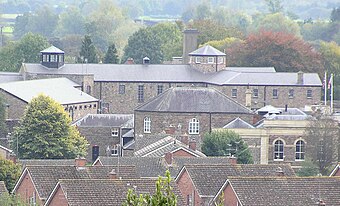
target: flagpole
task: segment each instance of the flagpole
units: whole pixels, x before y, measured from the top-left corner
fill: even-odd
[[[323,81],[324,91],[324,104],[326,107],[327,103],[327,73],[325,70],[324,83]]]
[[[333,74],[331,74],[331,93],[330,102],[331,114],[333,114],[333,100],[334,98],[333,99],[334,87],[334,83],[332,82],[334,82],[333,78]]]

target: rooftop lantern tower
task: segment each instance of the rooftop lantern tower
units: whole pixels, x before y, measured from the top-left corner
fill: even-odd
[[[58,48],[54,46],[52,46],[48,48],[41,51],[40,50],[41,56],[41,64],[46,67],[49,68],[54,69],[58,69],[64,65],[64,51],[63,51]]]

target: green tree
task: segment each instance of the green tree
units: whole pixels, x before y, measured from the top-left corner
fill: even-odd
[[[330,18],[332,22],[340,21],[340,7],[336,8],[332,8],[334,9],[332,10]]]
[[[319,174],[319,170],[317,165],[316,165],[310,160],[305,160],[302,164],[301,166],[303,166],[298,170],[297,175],[302,177],[307,176],[317,176]]]
[[[0,202],[2,206],[29,206],[28,204],[23,201],[20,197],[12,194],[11,195],[9,194],[2,194],[4,195],[0,195]]]
[[[71,119],[68,114],[61,105],[49,97],[44,95],[39,95],[30,101],[25,111],[23,119],[20,122],[20,126],[15,129],[14,135],[17,139],[19,147],[17,155],[21,158],[28,159],[63,159],[74,158],[78,156],[85,156],[87,147],[87,142],[84,137],[82,137],[76,127],[70,125],[71,123]],[[17,148],[11,147],[16,151]]]
[[[275,67],[276,71],[281,72],[296,72],[300,71],[307,72],[315,72],[321,75],[324,71],[321,60],[321,56],[311,45],[299,38],[293,35],[279,32],[267,32],[263,31],[259,33],[249,35],[243,44],[234,45],[234,47],[227,51],[228,55],[228,66],[272,67]]]
[[[171,180],[170,173],[167,169],[166,174],[166,178],[159,177],[157,181],[156,182],[156,188],[155,192],[152,196],[148,194],[143,195],[143,194],[138,195],[132,190],[130,188],[127,194],[127,198],[123,204],[123,206],[176,206],[177,204],[177,196],[173,193],[171,185],[170,186]]]
[[[27,33],[26,35],[21,38],[19,42],[11,42],[6,45],[0,49],[0,70],[2,71],[17,72],[23,62],[34,63],[39,63],[40,61],[39,52],[45,48],[49,47],[49,43],[47,41],[43,36],[36,34],[31,33]]]
[[[85,33],[85,18],[81,13],[79,9],[75,7],[70,7],[64,12],[60,15],[60,18],[58,24],[58,28],[56,32],[59,35],[63,37],[66,35],[84,35]]]
[[[7,134],[8,129],[7,131],[6,121],[6,106],[2,97],[0,95],[0,136],[5,137]]]
[[[117,64],[119,61],[116,48],[115,45],[116,44],[111,44],[108,48],[108,49],[105,55],[103,63],[108,64]]]
[[[19,178],[21,173],[21,169],[20,165],[14,163],[10,160],[8,160],[0,158],[0,181],[4,181],[7,189],[10,191],[14,188],[16,182]]]
[[[162,51],[162,44],[161,39],[160,39],[152,32],[150,28],[142,28],[129,37],[128,43],[124,50],[124,52],[123,63],[129,57],[133,58],[136,63],[142,63],[142,59],[147,56],[150,60],[151,65],[152,64],[158,64],[162,62],[164,58]]]
[[[282,0],[265,0],[265,2],[267,6],[270,13],[276,13],[281,12],[283,11]]]
[[[82,44],[80,53],[80,57],[84,59],[81,60],[81,62],[84,62],[86,58],[88,64],[89,63],[98,63],[98,59],[95,45],[94,45],[90,36],[89,35],[85,35],[84,39],[82,40]]]
[[[244,142],[238,134],[232,131],[226,130],[221,131],[214,131],[210,133],[205,133],[202,146],[202,152],[208,156],[234,156],[237,158],[237,162],[243,164],[248,164],[253,163],[253,160],[247,144]]]

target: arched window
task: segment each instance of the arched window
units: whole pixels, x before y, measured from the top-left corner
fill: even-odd
[[[305,142],[302,140],[300,140],[296,142],[295,149],[296,147],[295,155],[295,159],[298,160],[304,160],[305,158]]]
[[[151,133],[151,121],[150,117],[145,117],[144,120],[144,133]]]
[[[282,140],[276,140],[274,143],[274,160],[283,160],[284,158],[284,144]]]
[[[199,120],[195,118],[194,118],[190,120],[189,125],[189,134],[199,134]]]

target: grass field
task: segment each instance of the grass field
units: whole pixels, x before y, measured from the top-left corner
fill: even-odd
[[[14,19],[20,14],[3,14],[2,13],[1,18],[5,20],[8,19]]]

